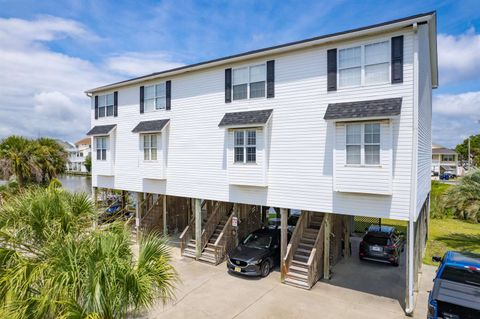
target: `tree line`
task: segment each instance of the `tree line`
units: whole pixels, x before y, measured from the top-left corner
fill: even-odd
[[[46,184],[52,179],[65,172],[68,159],[68,155],[66,151],[58,142],[53,139],[44,137],[36,139],[31,139],[20,136],[12,135],[0,141],[0,176],[4,179],[8,179],[14,176],[17,181],[19,186],[22,187],[30,183],[39,183]]]

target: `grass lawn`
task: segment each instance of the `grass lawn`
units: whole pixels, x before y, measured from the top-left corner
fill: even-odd
[[[431,256],[441,256],[448,250],[466,251],[480,253],[480,224],[475,224],[451,218],[444,219],[430,219],[429,239],[427,245],[423,262],[426,264],[437,265],[431,261]]]

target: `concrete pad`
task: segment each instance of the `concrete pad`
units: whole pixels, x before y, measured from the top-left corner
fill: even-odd
[[[328,282],[320,281],[310,290],[299,289],[280,283],[280,274],[277,268],[267,278],[250,278],[227,273],[225,263],[215,266],[181,257],[178,248],[174,248],[173,263],[179,274],[182,281],[177,285],[175,300],[164,306],[158,305],[142,316],[144,318],[273,318],[346,318],[364,319],[387,318],[407,318],[398,299],[398,293],[389,288],[384,291],[388,296],[381,296],[382,290],[372,290],[372,287],[362,287],[362,279],[364,285],[373,286],[384,280],[400,280],[401,275],[390,275],[404,270],[386,265],[362,264],[353,257],[340,263],[334,269],[334,277]],[[428,266],[424,266],[417,297],[417,307],[414,318],[426,318],[426,301],[434,273]],[[372,273],[379,272],[378,280],[371,279],[376,277],[365,276],[366,269]],[[393,282],[394,287],[405,284]],[[361,287],[355,291],[354,287]]]

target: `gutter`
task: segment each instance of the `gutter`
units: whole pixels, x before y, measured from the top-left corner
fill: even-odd
[[[185,66],[123,81],[85,91],[89,97],[94,93],[113,89],[151,80],[190,72],[205,69],[212,67],[265,56],[275,54],[326,44],[352,38],[405,28],[417,23],[428,22],[435,18],[435,12],[430,12],[401,19],[395,20],[361,28],[344,31],[327,35],[261,49],[238,54],[208,61]]]

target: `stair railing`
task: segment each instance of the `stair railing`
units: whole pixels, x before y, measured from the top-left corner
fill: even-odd
[[[326,219],[323,218],[316,240],[311,252],[307,263],[308,267],[308,284],[310,288],[320,279],[321,274],[323,271],[323,261],[324,239]]]
[[[290,241],[287,246],[286,254],[284,258],[284,264],[281,270],[281,278],[283,282],[289,269],[294,256],[295,252],[298,248],[300,241],[305,229],[307,228],[309,219],[309,212],[303,211],[300,216],[298,220],[293,233],[291,237]]]
[[[150,215],[150,214],[154,209],[155,208],[159,206],[160,199],[162,199],[163,194],[162,196],[158,196],[157,200],[153,202],[152,203],[152,204],[148,209],[146,213],[140,218],[139,226],[140,230],[144,231],[149,230],[146,226],[143,225],[143,223],[146,217]],[[148,194],[147,197],[144,201],[145,202],[149,201],[150,197],[149,199]],[[149,195],[151,195],[150,193]]]
[[[184,230],[181,234],[179,238],[180,242],[180,247],[182,255],[183,253],[192,237],[193,237],[193,233],[195,226],[195,215],[194,217],[193,215],[188,224]]]
[[[215,262],[217,265],[222,262],[226,254],[234,248],[235,244],[234,228],[232,224],[232,219],[237,215],[233,211],[233,205],[229,205],[231,206],[227,208],[229,212],[229,217],[220,234],[214,244],[215,256]]]
[[[225,212],[225,203],[221,202],[216,202],[213,208],[213,211],[208,218],[202,230],[201,241],[201,245],[202,251],[207,245],[209,240],[214,233],[219,223],[224,216]]]

